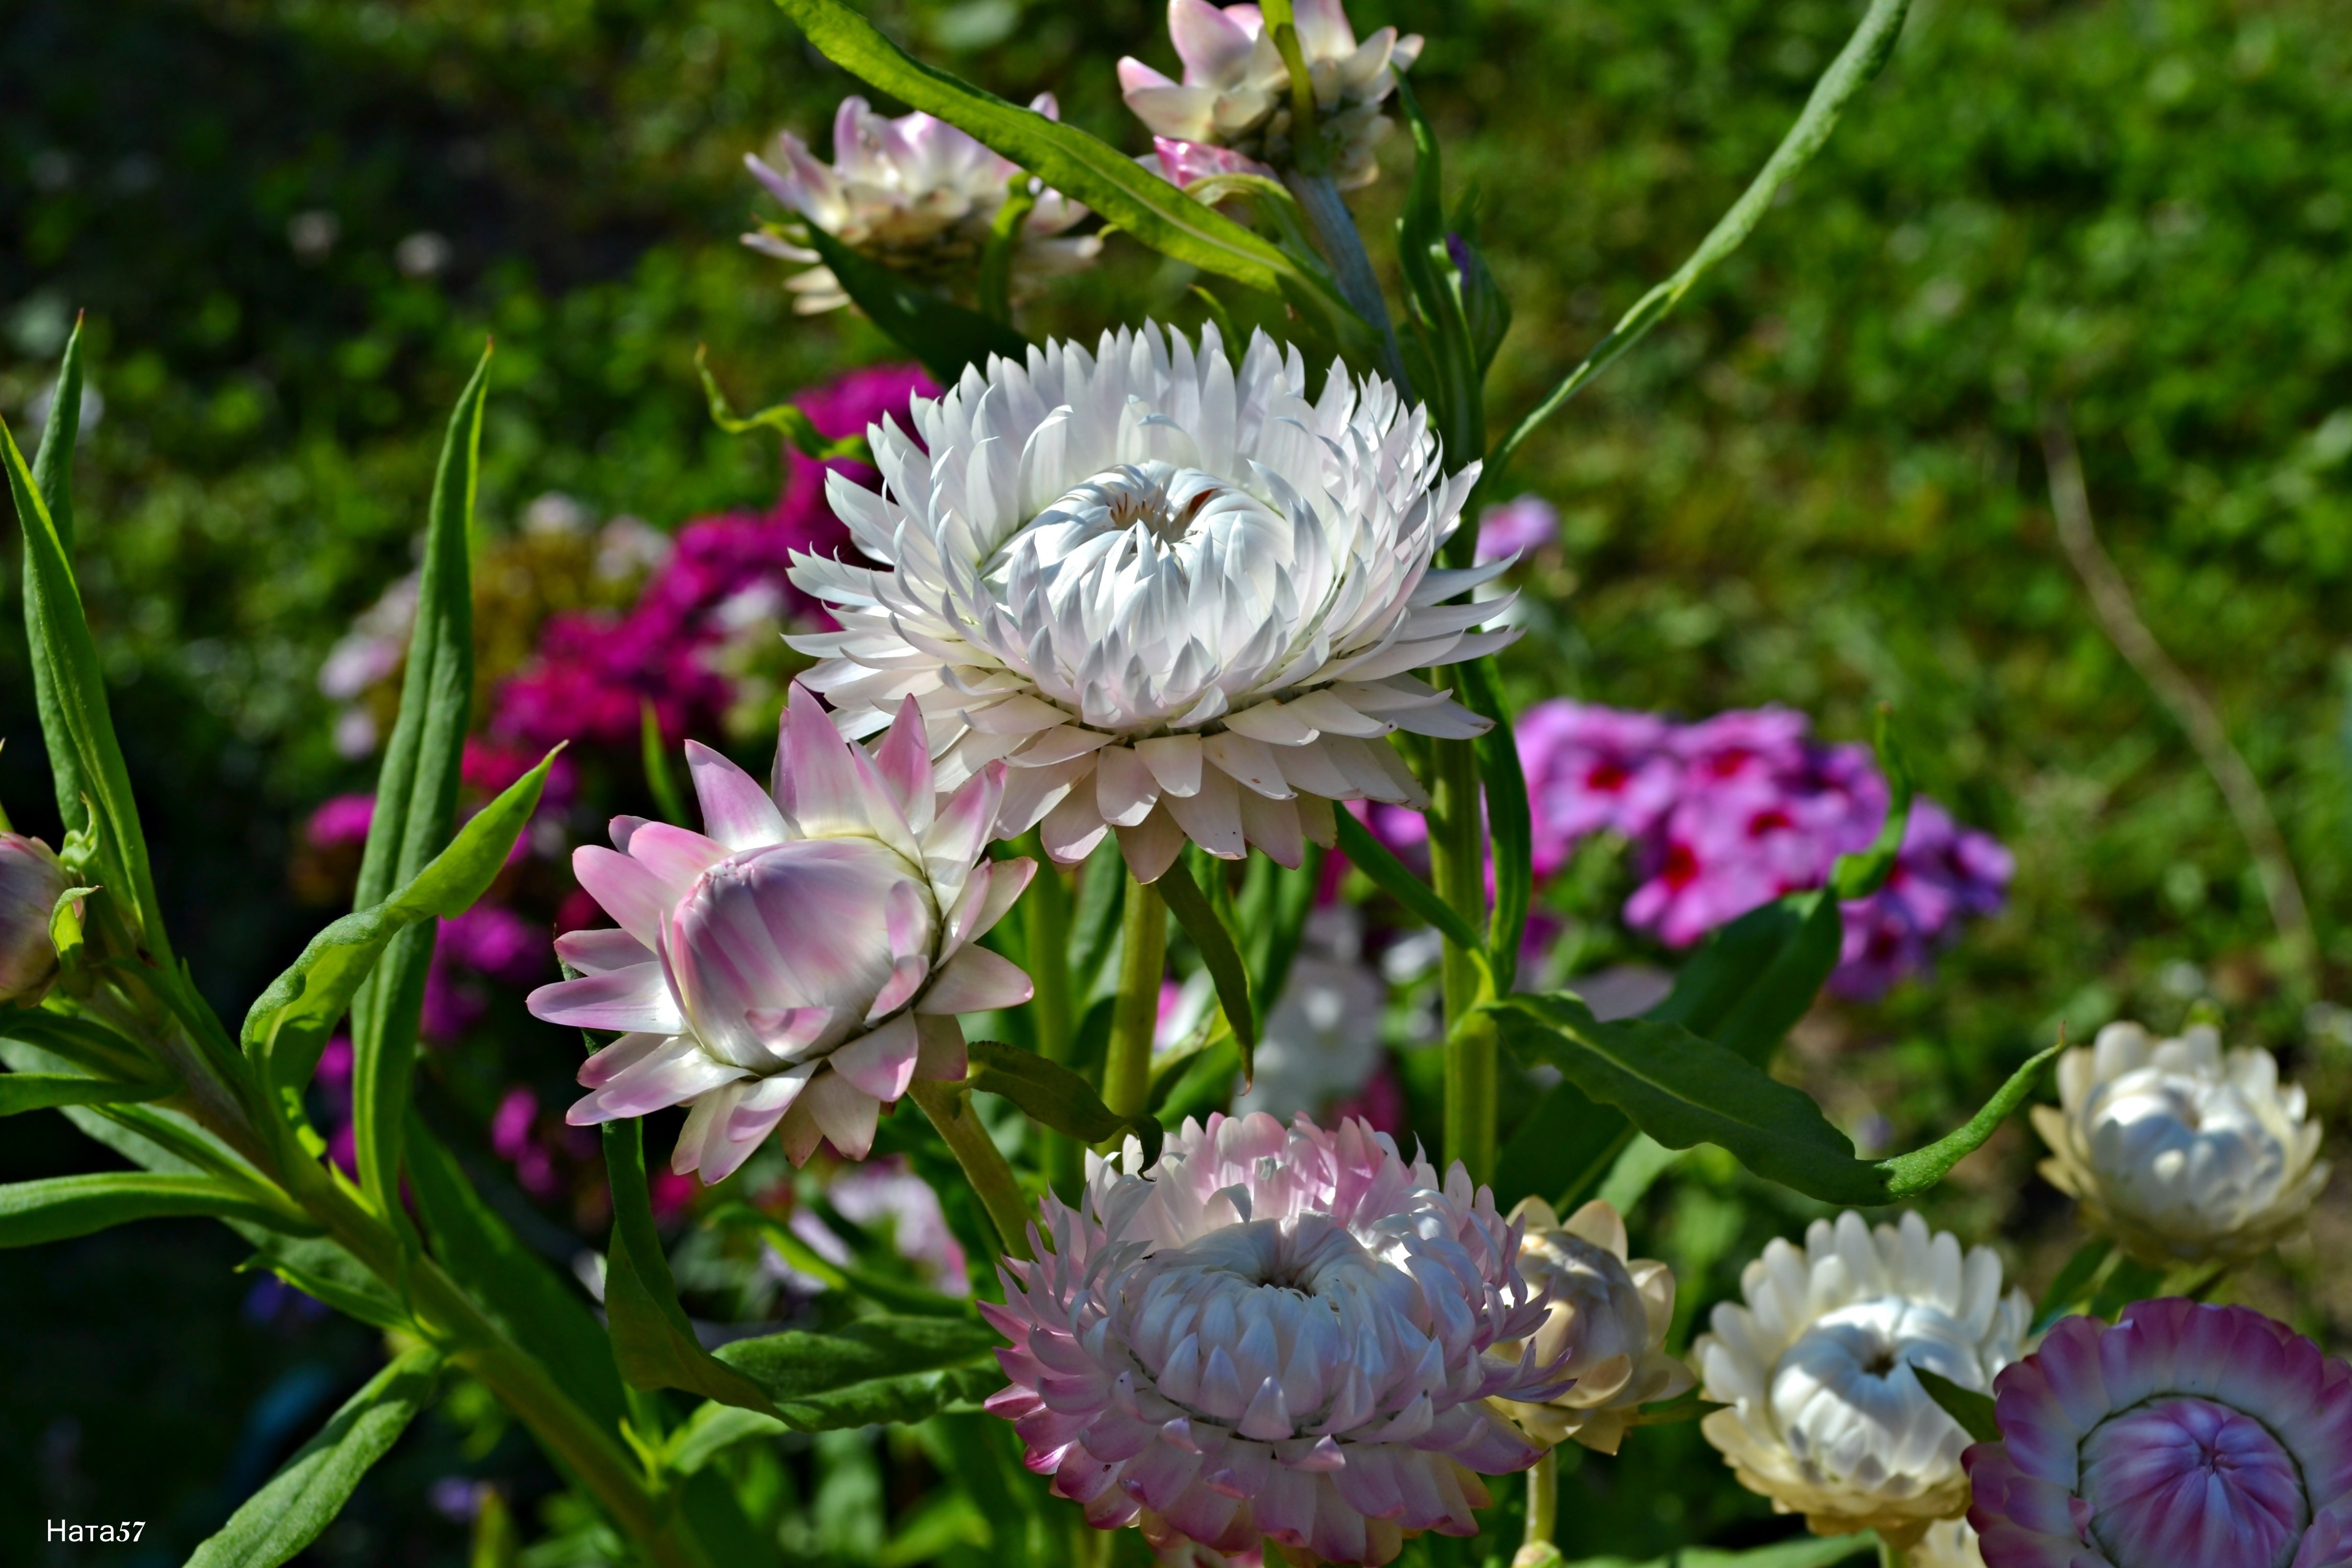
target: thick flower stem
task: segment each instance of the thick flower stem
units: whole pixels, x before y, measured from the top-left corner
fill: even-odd
[[[916,1079],[909,1085],[908,1095],[929,1118],[959,1163],[994,1226],[1006,1255],[1020,1260],[1033,1257],[1027,1238],[1032,1206],[1016,1176],[974,1109],[970,1093],[960,1084]]]
[[[1533,1564],[1558,1560],[1559,1554],[1554,1540],[1557,1520],[1559,1471],[1557,1450],[1548,1448],[1528,1473],[1526,1521],[1522,1548],[1514,1562],[1517,1568],[1533,1568]]]
[[[1441,972],[1445,1023],[1444,1153],[1446,1163],[1462,1162],[1475,1183],[1491,1181],[1496,1150],[1497,1047],[1494,1026],[1477,1008],[1488,998],[1489,981],[1478,954],[1448,942],[1444,949]],[[1436,772],[1430,847],[1435,890],[1476,930],[1486,927],[1488,916],[1485,881],[1485,847],[1475,754],[1470,741],[1440,741],[1433,748]]]
[[[1067,1063],[1072,1041],[1072,982],[1068,959],[1069,893],[1060,871],[1039,849],[1035,854],[1041,868],[1024,900],[1026,968],[1034,984],[1036,1048],[1042,1057],[1057,1063]],[[1043,1134],[1044,1167],[1052,1187],[1073,1202],[1083,1171],[1079,1143],[1066,1134],[1046,1130]]]
[[[1908,1553],[1902,1549],[1892,1544],[1882,1538],[1879,1542],[1879,1558],[1881,1568],[1907,1568]]]
[[[1143,1116],[1149,1105],[1150,1060],[1165,967],[1167,915],[1164,901],[1155,888],[1129,878],[1122,914],[1122,948],[1119,984],[1104,1075],[1103,1100],[1109,1110],[1122,1117]]]
[[[1381,370],[1410,402],[1412,388],[1384,297],[1352,216],[1331,175],[1293,168],[1284,173],[1284,183],[1296,196],[1331,268],[1342,297],[1381,336]]]

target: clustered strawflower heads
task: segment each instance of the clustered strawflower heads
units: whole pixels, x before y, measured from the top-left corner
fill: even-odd
[[[821,660],[802,678],[831,700],[849,733],[868,733],[909,696],[924,709],[945,784],[1002,758],[1011,764],[1001,831],[1010,837],[1039,823],[1054,859],[1080,860],[1114,827],[1138,878],[1156,880],[1188,838],[1229,859],[1254,845],[1295,866],[1305,838],[1332,842],[1331,801],[1361,798],[1419,805],[1421,789],[1384,737],[1398,729],[1457,739],[1482,731],[1485,722],[1409,672],[1490,652],[1510,634],[1471,632],[1510,603],[1444,604],[1507,565],[1432,572],[1432,553],[1455,526],[1478,465],[1445,474],[1423,410],[1404,408],[1389,383],[1335,365],[1313,403],[1302,359],[1258,333],[1236,370],[1212,327],[1195,345],[1157,326],[1105,334],[1096,353],[1059,341],[1030,351],[1025,365],[997,358],[937,399],[915,399],[912,433],[885,422],[868,437],[885,484],[878,495],[834,475],[828,494],[859,549],[879,567],[804,556],[793,581],[831,608],[843,631],[791,639]]]
[[[797,216],[879,263],[934,280],[968,273],[976,267],[1019,167],[953,126],[919,110],[894,119],[878,114],[859,96],[840,103],[834,126],[834,163],[819,162],[801,139],[787,132],[775,138],[775,165],[749,153],[744,161],[755,178]],[[1051,189],[1039,189],[1011,252],[1011,280],[1014,298],[1024,297],[1047,279],[1082,269],[1100,252],[1100,237],[1066,234],[1087,211]],[[815,314],[848,304],[849,296],[816,251],[772,232],[745,235],[745,244],[782,259],[812,265],[788,280],[798,313]],[[1054,95],[1043,92],[1029,106],[1049,119],[1059,117]]]
[[[1852,1212],[1811,1226],[1803,1249],[1776,1238],[1742,1275],[1744,1303],[1720,1303],[1695,1348],[1706,1397],[1728,1405],[1706,1416],[1701,1427],[1745,1486],[1771,1499],[1777,1510],[1801,1512],[1816,1533],[1836,1534],[1873,1529],[1900,1546],[1915,1542],[1935,1521],[1957,1517],[1968,1504],[1968,1486],[1959,1463],[1967,1435],[1931,1396],[1911,1369],[1920,1366],[1979,1394],[2022,1350],[2032,1309],[2021,1290],[2002,1295],[2000,1262],[1988,1248],[1963,1249],[1951,1233],[1933,1233],[1915,1212],[1874,1229]]]
[[[568,1114],[572,1124],[596,1124],[682,1103],[692,1106],[672,1166],[714,1182],[731,1173],[780,1126],[790,1158],[803,1163],[823,1138],[850,1159],[869,1152],[880,1107],[900,1098],[913,1079],[961,1079],[968,1067],[957,1014],[1019,1004],[1032,994],[1025,974],[973,942],[1013,907],[1035,863],[982,858],[1005,781],[1002,765],[983,767],[945,799],[936,798],[921,718],[910,702],[873,754],[842,738],[812,696],[796,686],[782,726],[772,792],[707,746],[687,748],[706,832],[624,816],[614,823],[615,850],[586,846],[574,853],[574,873],[620,926],[561,936],[556,951],[583,975],[533,991],[530,1009],[550,1023],[627,1032],[588,1059],[579,1079],[591,1091]]]
[[[1972,1446],[1964,1458],[1974,1492],[1969,1514],[1989,1568],[2334,1568],[2352,1562],[2352,1367],[2255,1310],[2169,1299],[2136,1303],[2112,1327],[2091,1318],[2068,1318],[2055,1326],[2036,1352],[2002,1373],[1993,1390],[2000,1441]]]
[[[1126,102],[1155,134],[1163,168],[1203,163],[1199,148],[1226,149],[1246,162],[1243,166],[1260,173],[1297,164],[1290,78],[1259,5],[1246,4],[1220,7],[1204,0],[1169,0],[1169,32],[1183,68],[1181,83],[1131,56],[1119,60],[1118,74]],[[1298,0],[1293,12],[1300,49],[1311,81],[1319,121],[1318,130],[1340,189],[1366,186],[1377,178],[1376,150],[1394,129],[1380,107],[1395,89],[1395,72],[1411,68],[1423,41],[1384,26],[1359,44],[1339,0]]]
[[[2179,1038],[2157,1040],[2137,1023],[2116,1023],[2101,1029],[2091,1047],[2067,1051],[2057,1067],[2062,1106],[2032,1108],[2032,1122],[2052,1152],[2040,1169],[2053,1184],[2077,1199],[2088,1225],[2110,1232],[2134,1255],[2156,1263],[2248,1260],[2299,1227],[2329,1173],[2328,1163],[2316,1159],[2322,1127],[2309,1118],[2303,1089],[2280,1083],[2275,1058],[2252,1047],[2223,1051],[2215,1027],[2195,1023]]]
[[[1588,1203],[1563,1222],[1541,1199],[1527,1199],[1515,1209],[1513,1217],[1527,1226],[1518,1262],[1523,1275],[1551,1296],[1548,1316],[1533,1344],[1538,1358],[1548,1364],[1556,1361],[1573,1384],[1544,1403],[1507,1402],[1502,1408],[1525,1430],[1548,1445],[1569,1439],[1599,1452],[1615,1454],[1643,1404],[1675,1397],[1691,1388],[1696,1379],[1687,1365],[1663,1349],[1674,1316],[1675,1279],[1666,1264],[1632,1258],[1625,1225],[1614,1207],[1600,1199]]]
[[[1542,1400],[1560,1381],[1528,1345],[1511,1356],[1488,1353],[1538,1330],[1546,1304],[1514,1268],[1520,1236],[1457,1163],[1442,1183],[1425,1160],[1404,1161],[1392,1140],[1351,1119],[1327,1131],[1302,1117],[1287,1126],[1265,1114],[1186,1122],[1147,1173],[1138,1146],[1094,1169],[1078,1209],[1048,1196],[1038,1261],[1005,1264],[1006,1303],[982,1309],[1012,1343],[998,1355],[1012,1384],[988,1407],[1014,1420],[1034,1469],[1104,1529],[1139,1522],[1155,1544],[1188,1542],[1222,1552],[1255,1550],[1262,1536],[1336,1563],[1385,1563],[1410,1531],[1470,1536],[1488,1496],[1476,1477],[1525,1469],[1540,1453],[1486,1403],[1495,1396]]]

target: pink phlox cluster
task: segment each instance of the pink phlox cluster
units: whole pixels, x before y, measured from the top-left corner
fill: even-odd
[[[304,823],[303,838],[312,848],[324,850],[364,845],[373,818],[375,796],[370,792],[333,795],[314,809]]]
[[[1392,1138],[1352,1119],[1327,1132],[1302,1115],[1287,1126],[1265,1113],[1184,1123],[1147,1175],[1132,1142],[1120,1163],[1097,1164],[1078,1209],[1048,1196],[1034,1262],[1004,1264],[1005,1304],[981,1309],[1012,1343],[998,1355],[1011,1383],[987,1407],[1014,1421],[1031,1468],[1104,1529],[1137,1522],[1155,1546],[1191,1542],[1221,1552],[1248,1550],[1263,1536],[1335,1563],[1381,1563],[1393,1558],[1408,1531],[1471,1536],[1487,1494],[1476,1477],[1525,1469],[1540,1452],[1494,1412],[1489,1397],[1548,1398],[1564,1384],[1531,1350],[1490,1355],[1496,1346],[1530,1339],[1549,1303],[1516,1269],[1521,1234],[1457,1163],[1442,1182],[1425,1159],[1403,1160]]]
[[[673,550],[627,614],[571,612],[549,618],[531,662],[498,689],[490,728],[502,740],[542,748],[562,740],[613,746],[632,744],[641,731],[643,704],[651,701],[667,740],[714,721],[731,699],[731,683],[708,662],[712,647],[750,625],[801,620],[826,626],[819,607],[790,584],[786,574],[793,551],[833,555],[848,539],[824,498],[824,469],[835,468],[863,485],[877,482],[872,469],[843,459],[823,464],[788,448],[785,484],[776,506],[762,513],[737,512],[691,521],[677,529]],[[796,400],[827,438],[845,437],[887,416],[905,422],[912,395],[936,394],[937,386],[916,366],[893,365],[856,371]]]

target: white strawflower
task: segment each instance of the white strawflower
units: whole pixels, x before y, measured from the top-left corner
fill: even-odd
[[[894,119],[878,114],[859,96],[843,100],[835,121],[833,164],[821,163],[795,134],[778,134],[773,164],[748,153],[744,163],[757,179],[803,222],[816,226],[874,260],[935,283],[968,278],[975,270],[1018,167],[959,129],[919,111]],[[1011,259],[1011,290],[1015,300],[1028,296],[1052,278],[1082,269],[1100,252],[1100,237],[1064,237],[1087,210],[1050,189],[1040,188]],[[818,314],[848,303],[848,297],[815,251],[771,232],[744,235],[745,245],[788,261],[814,264],[788,280],[798,314]],[[1043,92],[1029,106],[1050,120],[1059,118],[1055,96]]]
[[[1170,0],[1168,30],[1184,68],[1181,84],[1134,58],[1122,58],[1118,69],[1126,102],[1157,136],[1171,142],[1228,148],[1262,164],[1286,168],[1295,163],[1289,75],[1257,5],[1218,6],[1204,0]],[[1395,89],[1395,72],[1411,68],[1423,41],[1385,26],[1359,44],[1339,0],[1297,0],[1293,18],[1316,98],[1318,132],[1341,189],[1368,185],[1377,178],[1376,149],[1394,130],[1380,107]]]
[[[2052,1151],[2040,1168],[2046,1178],[2079,1202],[2086,1224],[2112,1234],[2132,1254],[2148,1262],[2246,1261],[2297,1228],[2328,1175],[2328,1164],[2316,1159],[2322,1127],[2309,1119],[2304,1089],[2280,1083],[2275,1060],[2267,1051],[2242,1047],[2225,1053],[2211,1025],[2192,1025],[2180,1037],[2157,1040],[2137,1023],[2116,1023],[2101,1029],[2091,1047],[2067,1051],[2057,1067],[2062,1106],[2032,1108],[2033,1125]]]
[[[1624,1222],[1612,1205],[1597,1200],[1585,1204],[1563,1224],[1548,1203],[1530,1197],[1515,1207],[1511,1217],[1526,1226],[1518,1265],[1531,1286],[1550,1290],[1549,1315],[1533,1341],[1538,1362],[1548,1365],[1565,1355],[1562,1373],[1575,1382],[1545,1403],[1498,1402],[1499,1407],[1528,1434],[1550,1445],[1569,1439],[1599,1452],[1615,1454],[1643,1404],[1675,1397],[1696,1381],[1687,1366],[1663,1349],[1674,1315],[1675,1285],[1667,1264],[1632,1258]]]
[[[1937,1521],[1907,1552],[1906,1568],[1987,1568],[1976,1531],[1964,1518]]]
[[[1722,1303],[1695,1347],[1706,1397],[1730,1406],[1707,1415],[1701,1428],[1747,1488],[1772,1499],[1776,1510],[1801,1512],[1815,1533],[1838,1534],[1870,1529],[1906,1549],[1936,1521],[1956,1517],[1969,1505],[1969,1487],[1959,1460],[1970,1439],[1912,1373],[1921,1366],[1972,1391],[1989,1394],[1994,1375],[2021,1353],[2032,1309],[2022,1290],[2001,1295],[2001,1264],[1987,1247],[1963,1250],[1950,1232],[1933,1233],[1915,1212],[1874,1229],[1852,1212],[1811,1225],[1803,1250],[1778,1238],[1742,1273],[1744,1304]]]
[[[1065,342],[1030,350],[1025,366],[997,358],[937,399],[915,399],[912,434],[885,423],[868,431],[883,492],[829,474],[827,498],[874,568],[798,555],[792,581],[830,607],[842,630],[789,639],[821,660],[801,679],[827,696],[848,733],[874,730],[908,695],[924,709],[945,788],[997,757],[1012,763],[999,831],[1009,837],[1037,823],[1055,860],[1082,859],[1113,826],[1138,878],[1157,879],[1187,838],[1228,859],[1254,843],[1287,866],[1299,863],[1302,836],[1330,844],[1332,801],[1360,798],[1423,805],[1423,792],[1385,737],[1399,728],[1442,738],[1475,735],[1486,723],[1407,672],[1473,658],[1504,645],[1511,632],[1466,635],[1512,602],[1444,603],[1496,575],[1506,563],[1431,572],[1432,554],[1454,528],[1478,465],[1446,475],[1423,409],[1403,407],[1390,384],[1335,367],[1311,404],[1303,361],[1258,333],[1236,373],[1212,328],[1199,345],[1153,326],[1104,335],[1097,355]]]

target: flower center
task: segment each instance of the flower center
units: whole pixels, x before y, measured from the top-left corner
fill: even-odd
[[[2080,1494],[2092,1507],[2090,1533],[2118,1568],[2174,1568],[2188,1563],[2205,1568],[2286,1568],[2311,1518],[2300,1468],[2273,1434],[2255,1418],[2213,1401],[2191,1396],[2166,1396],[2126,1410],[2095,1427],[2082,1443]]]
[[[1152,554],[1190,557],[1207,538],[1231,534],[1235,527],[1277,526],[1286,532],[1265,502],[1213,473],[1160,460],[1147,460],[1109,468],[1074,487],[1044,510],[1000,552],[993,577],[1024,553],[1062,576],[1120,559],[1119,543],[1140,531],[1142,544],[1158,547]]]
[[[2113,1179],[2108,1184],[2121,1200],[2146,1219],[2168,1221],[2175,1227],[2227,1229],[2273,1199],[2285,1178],[2288,1151],[2282,1139],[2235,1085],[2150,1068],[2125,1074],[2105,1088],[2092,1106],[2091,1150],[2094,1165]]]
[[[1892,1297],[1851,1304],[1819,1320],[1783,1353],[1771,1373],[1770,1406],[1792,1454],[1822,1479],[1865,1481],[1891,1495],[1942,1483],[1955,1474],[1965,1436],[1907,1369],[1923,1366],[1970,1389],[1983,1390],[1987,1373],[1963,1326],[1933,1303]]]

